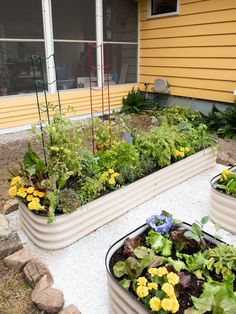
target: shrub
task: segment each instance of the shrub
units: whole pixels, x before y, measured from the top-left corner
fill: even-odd
[[[212,111],[208,117],[206,118],[206,122],[208,126],[209,130],[216,132],[220,137],[227,138],[236,139],[236,102],[232,107],[228,108],[224,111],[219,110],[214,106]]]

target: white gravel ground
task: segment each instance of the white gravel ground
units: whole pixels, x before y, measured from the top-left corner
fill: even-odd
[[[190,223],[208,214],[209,206],[209,193],[210,187],[209,182],[212,177],[220,172],[225,167],[221,165],[217,166],[198,175],[155,197],[141,205],[135,208],[128,213],[104,226],[70,246],[62,250],[56,251],[45,251],[38,248],[29,240],[19,226],[18,211],[9,215],[10,221],[13,227],[18,231],[22,241],[30,247],[34,255],[41,258],[46,262],[54,277],[54,286],[62,290],[64,294],[66,304],[75,304],[83,314],[105,314],[110,313],[109,308],[107,294],[106,274],[104,262],[105,255],[110,245],[120,238],[145,222],[146,218],[154,214],[160,213],[163,208],[173,214],[177,218]],[[236,237],[221,229],[221,234],[224,241],[236,244]],[[206,227],[206,231],[210,233],[214,233],[213,223],[209,223]]]

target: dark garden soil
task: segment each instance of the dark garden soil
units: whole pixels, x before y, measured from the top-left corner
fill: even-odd
[[[0,259],[0,314],[39,314],[40,312],[33,303],[31,299],[32,288],[26,283],[24,279],[23,274],[16,271],[8,268],[4,264]]]
[[[19,162],[22,161],[25,152],[27,148],[27,142],[26,138],[21,140],[11,141],[6,144],[0,144],[0,213],[2,208],[5,203],[9,198],[7,191],[9,183],[8,181],[11,176],[8,169],[19,167]],[[236,142],[231,140],[227,140],[219,139],[219,145],[218,162],[227,166],[232,165],[236,162]],[[146,130],[151,123],[151,119],[150,115],[136,116],[132,117],[131,124],[134,127],[138,127],[139,129]],[[33,145],[36,151],[41,152],[41,148],[38,144],[37,146]]]

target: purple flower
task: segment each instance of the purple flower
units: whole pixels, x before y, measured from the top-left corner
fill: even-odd
[[[146,223],[157,232],[162,233],[160,234],[168,233],[172,225],[172,219],[171,217],[167,217],[163,215],[154,215],[152,216],[146,220]]]

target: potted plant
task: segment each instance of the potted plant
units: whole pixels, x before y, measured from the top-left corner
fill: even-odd
[[[210,147],[210,141],[204,125],[195,128],[185,126],[184,130],[178,126],[161,125],[153,127],[142,133],[132,132],[132,143],[124,141],[121,136],[127,128],[122,115],[111,120],[111,127],[108,121],[97,119],[93,121],[94,138],[96,150],[93,154],[89,148],[91,130],[89,124],[78,126],[69,121],[61,114],[56,114],[52,122],[44,127],[44,159],[35,153],[30,143],[20,169],[12,170],[13,178],[10,184],[9,194],[20,199],[20,216],[23,229],[34,243],[44,249],[58,249],[69,245],[94,230],[125,213],[129,210],[167,189],[210,167],[214,166],[216,158],[216,151]]]
[[[210,216],[215,223],[220,223],[222,227],[234,234],[236,234],[236,165],[228,169],[225,169],[211,180],[211,196],[210,194],[211,199]]]
[[[203,226],[208,222],[208,217],[203,217],[200,222],[196,222],[191,225],[174,220],[168,213],[164,212],[160,215],[155,215],[149,218],[146,223],[113,244],[107,253],[105,262],[107,271],[109,300],[112,313],[138,313],[142,314],[146,313],[169,314],[167,313],[188,314],[219,313],[226,314],[235,312],[236,306],[235,281],[236,267],[236,247],[219,241],[216,237],[203,232]]]

